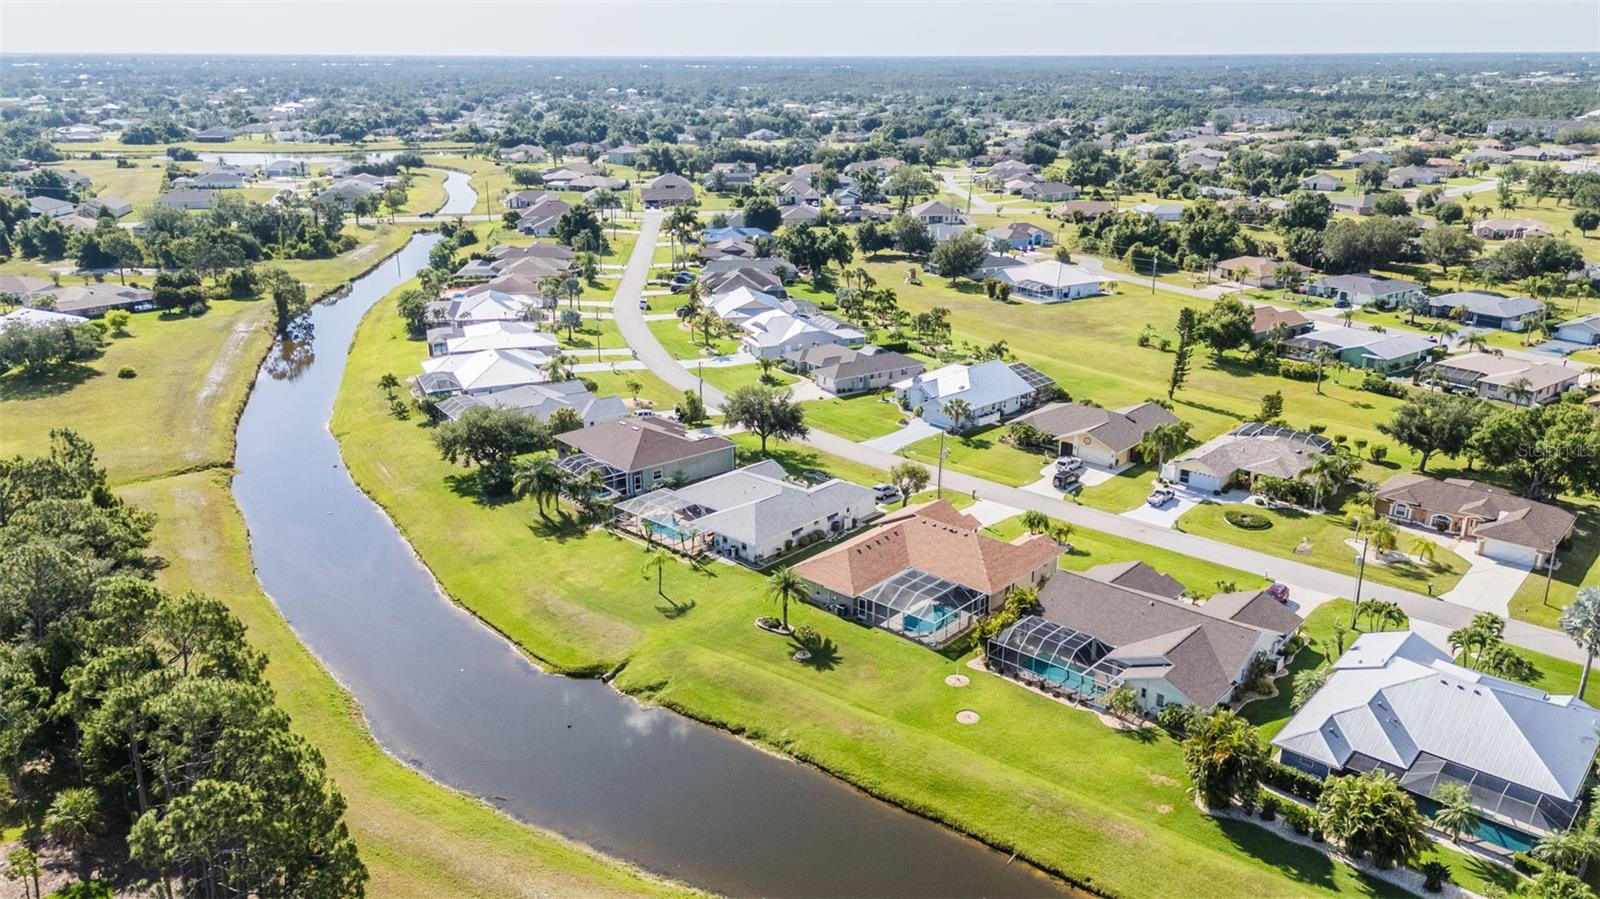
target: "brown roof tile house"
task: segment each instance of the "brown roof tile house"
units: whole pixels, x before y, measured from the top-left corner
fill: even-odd
[[[1089,463],[1106,468],[1117,468],[1130,463],[1137,448],[1147,433],[1158,426],[1177,423],[1178,418],[1157,403],[1147,401],[1121,410],[1108,410],[1099,407],[1068,403],[1053,403],[1016,419],[1051,436],[1057,442],[1059,455],[1075,455]]]
[[[1500,488],[1467,479],[1436,479],[1418,474],[1400,474],[1389,479],[1376,491],[1374,500],[1377,513],[1403,523],[1430,528],[1476,543],[1478,554],[1507,563],[1542,568],[1572,532],[1577,521],[1574,515],[1556,506],[1520,497]]]
[[[979,522],[942,500],[893,512],[868,532],[796,565],[794,569],[810,586],[810,600],[835,612],[938,648],[950,643],[987,614],[1014,585],[1038,585],[1055,572],[1060,549],[1052,537],[1029,534],[1009,543],[979,534]]]
[[[559,434],[555,438],[560,456],[559,466],[570,475],[581,477],[591,470],[600,470],[606,488],[623,498],[664,486],[692,482],[733,470],[735,463],[735,445],[724,437],[687,431],[680,425],[658,418],[625,418]]]

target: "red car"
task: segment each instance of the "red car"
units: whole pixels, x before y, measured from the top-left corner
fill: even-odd
[[[1287,585],[1275,582],[1266,588],[1266,592],[1275,599],[1281,603],[1287,603],[1290,591]]]

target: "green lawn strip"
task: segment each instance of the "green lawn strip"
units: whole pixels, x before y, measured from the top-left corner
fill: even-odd
[[[698,330],[692,331],[678,320],[655,320],[646,324],[667,351],[679,360],[692,360],[703,357],[703,334]],[[724,337],[711,341],[716,355],[726,355],[737,351],[739,345],[736,339]],[[676,298],[656,297],[655,301],[670,301]]]
[[[959,693],[942,682],[960,663],[879,630],[862,628],[810,607],[791,608],[793,620],[817,627],[834,646],[826,666],[801,667],[785,641],[752,628],[751,618],[771,608],[758,575],[736,566],[671,564],[665,588],[680,608],[668,610],[639,566],[637,545],[601,532],[577,530],[555,513],[543,519],[528,502],[486,504],[462,497],[451,486],[460,470],[439,459],[422,424],[389,416],[375,377],[414,358],[413,351],[391,338],[399,328],[391,308],[380,303],[357,335],[332,424],[354,478],[388,510],[451,595],[556,670],[597,671],[628,661],[617,685],[808,760],[865,788],[1119,895],[1188,896],[1206,893],[1219,883],[1248,894],[1290,896],[1350,893],[1394,895],[1308,849],[1292,846],[1250,825],[1221,823],[1200,814],[1187,799],[1180,755],[1164,736],[1147,743],[1107,729],[1096,719],[984,674]],[[960,708],[979,710],[983,724],[968,729],[953,722]],[[822,468],[824,459],[791,459],[789,463]]]
[[[1076,495],[1076,500],[1085,506],[1119,514],[1142,506],[1154,487],[1155,465],[1141,464],[1131,466],[1100,484],[1082,488]]]
[[[567,328],[559,323],[559,318],[548,326],[548,330],[557,337],[561,347],[577,362],[605,361],[603,357],[597,361],[592,352],[597,346],[602,349],[619,349],[627,346],[613,319],[595,318],[596,309],[592,307],[580,307],[578,311],[582,314],[582,327],[572,329],[570,336]],[[559,316],[561,310],[555,310],[554,314]],[[582,351],[592,351],[586,356]]]
[[[1291,510],[1252,508],[1252,512],[1272,522],[1272,527],[1260,530],[1248,530],[1236,527],[1225,520],[1224,512],[1238,505],[1205,502],[1183,514],[1178,523],[1180,530],[1320,567],[1354,577],[1357,573],[1356,550],[1345,543],[1356,536],[1337,507],[1320,514]],[[1432,595],[1439,595],[1453,588],[1469,567],[1467,561],[1445,547],[1438,547],[1434,566],[1418,565],[1410,562],[1379,564],[1370,553],[1364,575],[1374,581],[1426,594],[1433,584]],[[1413,536],[1401,531],[1399,550],[1409,552]],[[1310,544],[1310,552],[1296,553],[1303,540]]]
[[[1510,602],[1510,614],[1515,618],[1548,627],[1556,627],[1562,609],[1570,603],[1581,586],[1600,586],[1600,508],[1591,501],[1580,505],[1569,503],[1568,508],[1580,516],[1574,535],[1558,555],[1559,567],[1548,579],[1545,572],[1535,572],[1525,579]]]
[[[118,488],[124,497],[159,516],[153,550],[167,561],[157,578],[170,590],[200,590],[225,601],[246,626],[249,640],[270,659],[266,673],[292,723],[320,752],[348,804],[344,818],[371,873],[369,896],[508,896],[535,887],[548,894],[591,895],[687,894],[691,891],[668,884],[546,832],[520,824],[484,802],[439,785],[384,753],[367,731],[352,697],[322,668],[259,589],[254,576],[244,524],[232,501],[227,472],[209,471],[152,480]]]
[[[792,385],[798,381],[798,377],[774,367],[767,375],[767,380],[763,381],[760,369],[754,364],[746,364],[731,366],[705,366],[703,370],[704,382],[728,394],[741,387],[759,384],[763,386],[780,389]],[[701,370],[691,365],[690,370],[699,377]]]
[[[641,404],[653,408],[670,410],[682,401],[682,392],[675,389],[647,370],[631,370],[626,369],[615,372],[582,372],[576,376],[594,384],[594,392],[599,396],[616,395],[632,401],[635,397],[631,384],[638,384],[640,388],[637,397]],[[418,361],[425,355],[418,343]]]
[[[944,442],[947,454],[944,464],[947,468],[1013,486],[1019,486],[1039,480],[1042,467],[1051,462],[1048,456],[1022,451],[999,439],[1005,434],[1005,424],[971,432],[958,438],[946,438]],[[938,465],[941,437],[933,436],[916,442],[902,449],[901,454],[932,467]]]
[[[403,215],[438,211],[449,198],[444,187],[445,173],[434,170],[412,171],[410,184],[407,194],[407,200],[399,213]]]
[[[71,159],[52,166],[60,170],[74,170],[91,178],[93,191],[96,196],[126,200],[134,206],[133,213],[121,221],[135,221],[140,219],[142,211],[153,203],[159,195],[166,164],[166,160],[129,160],[130,166],[118,168],[116,159]]]
[[[802,477],[811,472],[818,472],[865,486],[871,486],[885,482],[887,474],[873,467],[814,449],[803,444],[769,438],[766,457],[761,454],[759,436],[746,432],[731,434],[730,439],[737,445],[740,464],[749,464],[764,458],[771,458],[777,461],[793,476]]]
[[[1072,549],[1060,557],[1059,566],[1065,570],[1082,571],[1095,566],[1112,563],[1142,561],[1179,581],[1195,596],[1208,596],[1231,584],[1235,590],[1259,589],[1269,585],[1270,581],[1260,575],[1188,556],[1089,528],[1073,525],[1067,537]],[[1009,541],[1024,533],[1021,516],[1012,516],[984,530],[992,536]]]
[[[902,421],[909,421],[910,415],[893,402],[885,402],[876,394],[865,394],[854,397],[814,400],[804,404],[807,421],[813,427],[859,442],[892,433],[902,427]]]

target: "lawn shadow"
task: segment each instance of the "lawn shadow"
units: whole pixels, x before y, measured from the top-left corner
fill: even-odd
[[[1139,726],[1120,730],[1119,734],[1125,738],[1146,745],[1155,743],[1159,738],[1160,733],[1159,728]]]
[[[677,620],[686,616],[698,606],[694,600],[689,600],[682,603],[675,602],[669,597],[663,596],[667,604],[663,606],[659,605],[654,608],[667,620]]]
[[[808,644],[804,644],[792,638],[790,644],[793,652],[804,650],[810,653],[810,657],[800,662],[800,664],[818,671],[832,671],[840,665],[842,660],[837,643],[832,638],[822,637]]]
[[[587,525],[564,510],[556,513],[553,518],[550,509],[540,513],[528,526],[531,533],[542,539],[551,539],[559,543],[585,536],[588,531]]]
[[[103,373],[91,366],[80,363],[50,365],[46,370],[29,373],[13,372],[0,379],[0,402],[18,401],[58,396],[93,378],[101,377]]]
[[[1328,890],[1334,887],[1334,870],[1337,863],[1320,851],[1289,842],[1251,822],[1228,818],[1215,818],[1218,829],[1240,850],[1266,863],[1293,880]]]

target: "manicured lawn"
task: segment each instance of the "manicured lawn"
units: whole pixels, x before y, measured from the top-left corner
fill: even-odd
[[[769,438],[767,456],[761,456],[759,436],[746,432],[732,434],[729,439],[738,444],[739,464],[749,464],[764,458],[771,458],[779,462],[791,476],[802,477],[809,472],[818,472],[865,486],[871,486],[883,482],[884,473],[874,468],[796,443]]]
[[[891,433],[902,427],[902,421],[909,421],[909,414],[892,401],[886,403],[876,394],[864,394],[859,396],[809,401],[804,406],[808,423],[817,428],[858,442]]]
[[[435,170],[413,171],[407,194],[407,200],[400,212],[401,215],[435,211],[443,206],[447,198],[447,194],[444,188],[445,173]]]
[[[623,370],[616,373],[606,372],[582,372],[577,376],[595,384],[595,393],[600,396],[616,395],[630,401],[635,397],[629,385],[634,382],[640,385],[638,397],[642,405],[669,410],[682,401],[682,393],[675,390],[647,370]],[[427,355],[421,344],[416,344],[418,362]]]
[[[692,331],[677,320],[659,320],[649,322],[647,326],[662,344],[665,349],[677,359],[695,359],[703,356],[702,350],[704,346],[702,333],[698,330]],[[715,339],[711,342],[716,355],[726,355],[737,351],[739,345],[736,339],[724,337]],[[653,297],[655,301],[675,301],[677,297]],[[667,308],[663,302],[663,308]]]
[[[1013,486],[1019,486],[1039,480],[1041,468],[1050,461],[1050,457],[1020,450],[999,440],[1005,433],[1006,425],[999,425],[944,440],[947,456],[944,464],[947,468]],[[923,439],[902,449],[901,454],[933,467],[938,464],[941,437],[936,436]]]
[[[733,366],[707,366],[703,368],[703,376],[705,383],[729,394],[741,387],[759,384],[763,386],[781,388],[794,384],[798,379],[795,375],[782,371],[775,366],[768,374],[767,380],[763,381],[759,367],[754,364]],[[701,369],[690,367],[698,375],[702,374]]]
[[[1262,530],[1245,530],[1228,523],[1222,515],[1230,505],[1206,502],[1188,511],[1179,520],[1178,526],[1181,530],[1336,571],[1354,577],[1357,573],[1356,550],[1344,543],[1355,535],[1338,510],[1315,514],[1291,510],[1250,509],[1272,521],[1272,527]],[[1408,563],[1377,564],[1370,553],[1364,575],[1375,581],[1425,594],[1430,583],[1434,585],[1433,594],[1437,595],[1453,588],[1468,568],[1467,562],[1454,552],[1438,547],[1436,564],[1431,568]],[[1409,552],[1413,536],[1401,531],[1399,550]],[[1303,541],[1309,544],[1309,552],[1295,553]]]
[[[982,673],[958,693],[942,682],[960,663],[877,629],[863,628],[808,606],[790,610],[795,622],[815,627],[834,647],[829,666],[802,667],[793,663],[787,642],[755,631],[749,619],[769,608],[761,578],[740,568],[675,564],[666,571],[666,588],[676,600],[695,602],[690,614],[662,615],[653,582],[639,574],[636,546],[599,531],[575,531],[564,522],[541,520],[530,503],[478,504],[451,491],[452,467],[438,458],[421,427],[391,418],[373,384],[378,374],[413,361],[414,351],[392,337],[400,327],[387,303],[378,305],[356,338],[332,425],[354,477],[390,512],[452,596],[557,671],[626,665],[614,683],[621,689],[735,731],[748,739],[818,765],[872,792],[1119,895],[1178,896],[1210,894],[1220,882],[1238,894],[1280,897],[1353,893],[1395,895],[1311,851],[1287,844],[1250,825],[1222,823],[1200,814],[1188,799],[1180,754],[1168,738],[1132,739],[1079,712]],[[953,719],[962,707],[980,711],[982,724],[965,728]]]
[[[92,192],[98,196],[128,200],[135,210],[121,221],[135,221],[140,219],[142,211],[153,203],[160,192],[160,186],[165,169],[165,160],[133,159],[131,168],[118,168],[116,159],[71,159],[49,166],[63,171],[74,170],[92,179]]]
[[[1579,506],[1569,506],[1580,516],[1574,535],[1558,556],[1561,565],[1548,579],[1545,572],[1536,572],[1527,577],[1509,603],[1512,617],[1548,627],[1556,627],[1562,609],[1571,602],[1580,586],[1600,586],[1600,509],[1589,503]]]
[[[1081,489],[1076,495],[1076,500],[1085,506],[1119,514],[1142,506],[1152,490],[1156,471],[1154,465],[1140,464],[1131,466],[1101,484]]]
[[[612,319],[596,319],[594,307],[578,310],[584,313],[582,326],[571,331],[557,323],[549,325],[548,330],[557,335],[561,346],[578,362],[601,361],[596,360],[592,351],[596,348],[625,348],[626,344]],[[591,351],[587,356],[582,351],[586,349]]]

